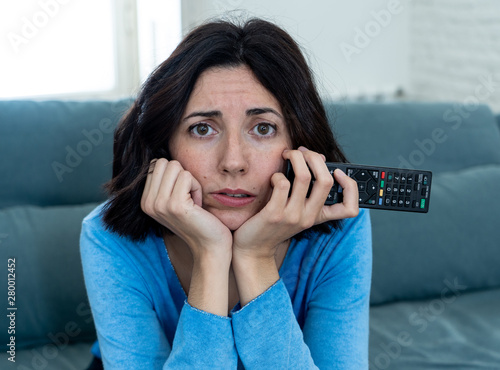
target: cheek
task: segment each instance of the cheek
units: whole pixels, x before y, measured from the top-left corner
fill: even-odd
[[[207,177],[206,171],[210,168],[210,164],[208,160],[209,156],[204,155],[195,150],[191,149],[181,149],[172,154],[172,158],[178,161],[182,166],[184,170],[188,171],[199,181]]]

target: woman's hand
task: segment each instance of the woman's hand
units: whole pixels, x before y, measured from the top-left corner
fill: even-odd
[[[291,150],[283,152],[283,158],[291,161],[295,174],[295,178],[290,198],[289,195],[290,183],[283,173],[275,173],[271,179],[273,190],[271,198],[267,204],[259,213],[248,220],[235,232],[233,246],[233,253],[238,252],[250,253],[255,256],[265,256],[274,255],[274,248],[282,242],[290,238],[294,235],[317,224],[332,220],[354,217],[358,214],[358,190],[356,182],[339,170],[334,171],[334,178],[343,189],[343,202],[328,206],[323,205],[334,182],[334,180],[326,165],[324,156],[302,147],[297,150]],[[306,199],[311,179],[311,171],[315,179],[310,195]]]
[[[152,161],[141,200],[141,207],[144,212],[161,224],[166,227],[186,242],[191,250],[194,259],[206,254],[215,255],[225,254],[230,259],[231,254],[232,236],[230,230],[216,217],[202,208],[202,192],[201,185],[189,172],[184,170],[179,161],[170,161],[163,158]]]

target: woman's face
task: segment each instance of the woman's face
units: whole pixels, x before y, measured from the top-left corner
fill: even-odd
[[[235,230],[264,207],[270,198],[272,191],[270,179],[274,173],[283,171],[284,163],[282,154],[285,149],[291,149],[291,141],[280,105],[273,95],[260,84],[248,67],[242,66],[234,68],[212,68],[201,74],[190,97],[181,122],[171,139],[169,145],[172,158],[176,160],[200,182],[203,190],[203,208],[215,215],[231,230]]]

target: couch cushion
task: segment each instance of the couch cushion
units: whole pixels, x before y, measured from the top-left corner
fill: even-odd
[[[426,215],[402,212],[371,211],[373,230],[373,274],[371,304],[377,304],[398,300],[423,298],[440,295],[444,286],[455,283],[466,287],[466,290],[500,286],[500,240],[499,236],[500,204],[500,165],[491,165],[470,168],[466,170],[434,174],[429,211]]]
[[[4,264],[4,283],[7,276],[7,262],[9,258],[15,258],[15,305],[18,309],[15,316],[15,333],[17,349],[57,342],[91,340],[96,337],[83,279],[79,250],[79,236],[83,219],[97,204],[88,204],[79,206],[63,206],[42,208],[33,206],[12,207],[0,210],[0,259]],[[2,343],[9,343],[10,336],[6,330],[1,330],[0,335]],[[10,325],[7,316],[2,314],[1,327],[6,328]],[[2,297],[7,297],[7,284],[3,283],[1,290]]]
[[[62,342],[58,344],[51,343],[33,348],[16,351],[15,364],[15,368],[19,370],[27,370],[32,369],[40,370],[44,369],[57,370],[78,370],[87,369],[93,358],[93,356],[90,350],[92,343],[82,342],[71,344],[65,344]],[[0,355],[0,364],[8,364],[10,354],[3,351]],[[1,369],[14,369],[14,366],[10,367],[6,365]]]
[[[394,167],[415,168],[439,172],[451,171],[486,164],[500,164],[500,134],[494,116],[488,107],[483,105],[469,108],[470,110],[456,104],[436,103],[352,103],[348,104],[327,104],[327,109],[334,132],[350,161],[354,163]]]
[[[105,198],[101,186],[111,175],[113,132],[118,120],[128,108],[131,100],[120,100],[115,102],[97,101],[71,102],[57,101],[0,101],[0,166],[2,173],[0,180],[0,208],[17,205],[30,204],[42,206],[51,205],[77,204],[100,201]]]
[[[369,354],[370,370],[386,369],[391,370],[451,369],[456,370],[487,369],[498,369],[500,362],[500,316],[498,312],[500,305],[500,289],[465,293],[458,290],[455,294],[452,290],[445,291],[443,295],[431,300],[393,303],[370,309],[370,350]]]

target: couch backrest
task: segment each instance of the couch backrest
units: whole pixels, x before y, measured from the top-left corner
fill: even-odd
[[[500,182],[500,131],[490,110],[486,106],[470,107],[452,103],[393,103],[389,104],[328,104],[327,108],[334,131],[350,160],[355,163],[426,169],[433,171],[433,186],[431,194],[429,214],[415,214],[403,212],[372,211],[374,260],[371,302],[377,304],[398,300],[423,298],[445,294],[459,294],[464,290],[483,289],[500,285],[500,239],[497,234],[500,223],[500,198],[497,194]]]
[[[105,198],[101,185],[110,178],[112,153],[113,132],[118,120],[128,108],[130,100],[109,101],[98,101],[74,102],[50,101],[41,102],[29,101],[0,101],[0,166],[2,173],[0,180],[0,208],[26,204],[42,206],[78,204],[101,201]]]

